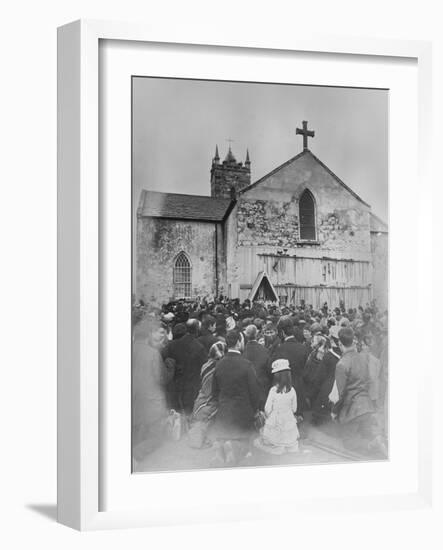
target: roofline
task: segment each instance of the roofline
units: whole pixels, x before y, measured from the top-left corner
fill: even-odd
[[[146,191],[145,189],[142,189],[140,194],[139,203],[136,212],[136,218],[137,218],[141,217],[145,199]]]
[[[239,191],[239,194],[242,194],[248,191],[253,188],[264,180],[273,175],[278,171],[291,163],[296,160],[300,157],[305,154],[307,150],[303,150],[303,151],[290,159],[286,161],[282,164],[278,166],[263,176],[258,180],[254,182],[248,186]]]
[[[140,218],[144,218],[149,219],[147,218],[156,219],[164,219],[184,221],[188,221],[206,223],[224,223],[225,219],[224,218],[220,219],[212,219],[192,218],[188,218],[175,216],[155,215],[141,215]]]
[[[183,196],[191,197],[196,198],[194,197],[203,198],[223,198],[221,197],[213,197],[210,195],[199,195],[183,193],[167,192],[152,190],[146,189],[142,189],[142,193],[144,194],[149,193],[153,193],[165,195],[174,195],[182,197]],[[226,199],[224,200],[228,200],[230,199]]]
[[[386,230],[384,231],[370,231],[372,232],[376,232],[376,233],[380,232],[384,232],[388,233],[389,231],[389,227],[387,223],[383,221],[380,217],[375,214],[376,213],[371,212],[371,215],[379,222],[385,226],[386,226]]]
[[[371,206],[366,202],[355,192],[348,186],[319,159],[313,153],[309,151],[314,158],[320,165],[344,187],[358,200],[368,207],[371,208]]]
[[[233,209],[237,203],[237,200],[235,199],[233,200],[231,200],[230,204],[229,204],[225,214],[222,220],[223,224],[229,216]]]
[[[307,148],[297,155],[286,161],[262,177],[258,180],[247,187],[240,191],[240,194],[244,193],[248,191],[260,183],[264,180],[273,175],[281,169],[285,167],[293,162],[302,156],[308,153],[340,184],[350,193],[358,200],[366,206],[370,208],[370,205],[366,202],[356,193],[348,186],[330,169],[315,155]]]
[[[222,218],[205,219],[174,216],[156,215],[147,215],[142,213],[146,194],[149,193],[153,193],[165,195],[171,195],[193,197],[211,198],[215,199],[223,197],[215,197],[204,195],[196,195],[180,193],[172,193],[142,189],[140,195],[139,204],[136,213],[136,218],[145,218],[168,219],[183,220],[203,222],[214,223],[224,223],[237,202],[236,200],[231,200]],[[228,198],[223,200],[229,200]]]

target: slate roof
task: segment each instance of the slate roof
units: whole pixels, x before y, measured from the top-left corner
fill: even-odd
[[[216,198],[205,196],[168,193],[154,191],[142,190],[140,197],[139,206],[137,210],[137,217],[151,217],[175,219],[185,219],[201,221],[223,221],[226,216],[229,212],[232,201],[230,199]]]
[[[349,187],[335,174],[317,157],[308,149],[307,149],[293,157],[274,169],[270,172],[262,177],[258,180],[246,187],[240,191],[241,194],[245,193],[252,188],[253,188],[269,177],[277,172],[286,166],[292,163],[301,157],[307,154],[311,155],[332,177],[351,194],[358,200],[366,206],[371,206],[362,199],[362,198]]]
[[[371,212],[370,217],[370,232],[377,233],[388,233],[388,225],[377,216]]]

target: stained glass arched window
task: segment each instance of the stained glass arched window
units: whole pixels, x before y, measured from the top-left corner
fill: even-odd
[[[300,198],[299,205],[300,240],[316,240],[315,214],[315,204],[313,195],[307,188],[302,194]]]
[[[188,258],[184,252],[180,252],[176,259],[174,266],[173,273],[174,295],[175,298],[191,298],[191,266]]]

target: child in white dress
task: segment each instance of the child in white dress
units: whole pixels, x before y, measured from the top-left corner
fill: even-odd
[[[268,396],[265,406],[265,423],[261,433],[261,437],[255,440],[254,445],[258,448],[266,452],[273,454],[282,454],[286,452],[298,452],[299,448],[298,444],[299,434],[295,414],[297,410],[297,396],[295,390],[292,386],[291,375],[288,359],[280,359],[272,362],[272,372],[274,380],[274,384],[270,390]]]

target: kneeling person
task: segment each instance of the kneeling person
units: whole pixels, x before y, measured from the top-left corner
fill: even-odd
[[[285,359],[280,359],[272,362],[272,371],[274,384],[271,388],[268,395],[265,406],[265,414],[266,418],[262,433],[261,438],[255,440],[254,445],[258,448],[266,452],[273,454],[282,454],[286,452],[298,452],[299,448],[298,444],[299,436],[297,421],[295,415],[297,411],[297,397],[296,392],[292,385],[289,361]]]
[[[220,464],[233,465],[243,458],[249,450],[249,440],[254,430],[254,420],[259,406],[261,393],[259,384],[252,364],[241,356],[244,346],[242,335],[236,330],[227,332],[226,339],[228,350],[226,354],[217,364],[213,378],[212,393],[217,403],[217,410],[213,427],[216,438],[216,462]]]

